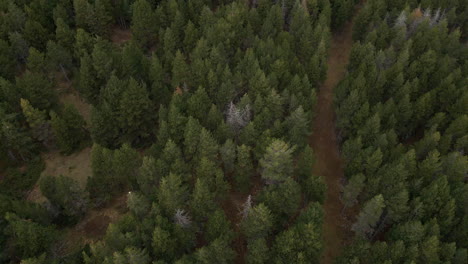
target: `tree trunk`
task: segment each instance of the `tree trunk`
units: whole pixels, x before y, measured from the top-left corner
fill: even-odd
[[[60,67],[62,72],[64,76],[68,83],[69,81],[70,83],[70,79],[69,79],[67,74],[62,64],[60,64]]]

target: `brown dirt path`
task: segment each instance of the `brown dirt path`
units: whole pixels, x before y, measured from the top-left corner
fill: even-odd
[[[325,214],[323,227],[324,247],[324,251],[321,262],[325,264],[332,263],[335,258],[340,254],[344,239],[349,232],[345,227],[346,223],[345,219],[339,214],[342,208],[342,204],[340,199],[341,187],[340,181],[343,177],[343,162],[340,156],[339,145],[335,129],[335,115],[333,103],[333,90],[344,77],[346,73],[346,70],[352,45],[352,22],[348,22],[341,31],[334,34],[332,40],[329,52],[327,77],[318,94],[318,101],[315,111],[315,119],[313,123],[313,133],[309,140],[309,142],[314,151],[316,159],[313,171],[314,174],[323,176],[328,187],[325,201],[323,205]]]

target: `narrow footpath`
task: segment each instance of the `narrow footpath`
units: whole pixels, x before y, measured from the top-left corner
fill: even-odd
[[[340,213],[343,205],[340,199],[341,186],[340,182],[343,177],[343,161],[341,160],[335,127],[335,115],[333,103],[333,90],[345,76],[347,66],[352,45],[352,22],[348,22],[341,31],[334,34],[332,40],[329,52],[327,76],[324,83],[318,92],[318,101],[315,111],[315,118],[313,124],[313,133],[310,138],[309,142],[314,151],[316,159],[313,171],[314,175],[321,175],[324,179],[327,185],[327,193],[323,208],[325,213],[324,218],[323,232],[324,242],[324,250],[321,263],[325,264],[332,263],[335,258],[340,254],[345,236],[349,233],[346,227],[346,222]]]

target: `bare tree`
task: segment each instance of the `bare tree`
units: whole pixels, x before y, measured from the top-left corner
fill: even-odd
[[[242,215],[242,219],[244,219],[248,216],[249,212],[252,207],[252,198],[250,194],[247,198],[246,202],[243,204],[242,205],[240,209],[240,214]]]
[[[398,17],[395,23],[395,26],[398,27],[404,27],[406,26],[407,16],[405,11],[402,11]]]
[[[251,118],[251,112],[250,105],[247,104],[244,108],[240,108],[237,106],[232,102],[230,102],[226,114],[226,118],[227,122],[236,133],[250,122]]]
[[[184,228],[188,228],[191,224],[192,221],[191,220],[187,213],[182,209],[177,209],[175,214],[174,217],[174,222],[180,226]]]

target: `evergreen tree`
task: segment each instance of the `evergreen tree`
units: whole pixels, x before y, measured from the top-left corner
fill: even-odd
[[[44,76],[38,73],[26,72],[21,78],[17,77],[16,81],[16,85],[19,92],[23,98],[28,100],[34,108],[39,108],[37,109],[44,110],[49,109],[57,103],[57,97],[55,91],[53,90],[52,83]]]
[[[208,245],[200,249],[195,252],[195,256],[197,263],[207,264],[211,263],[215,263],[226,264],[230,263],[234,260],[235,252],[230,248],[225,240],[218,238]]]
[[[231,241],[234,237],[234,233],[231,228],[231,224],[222,210],[218,209],[209,214],[204,234],[205,239],[210,242],[214,241],[218,238],[222,238],[227,241]]]
[[[77,182],[71,178],[70,178],[61,175],[57,177],[47,176],[41,178],[39,184],[41,192],[49,201],[54,209],[58,211],[60,215],[66,217],[68,221],[74,222],[84,215],[88,207],[89,199],[89,195],[85,191],[81,189]]]
[[[86,138],[86,133],[84,129],[85,122],[81,116],[73,105],[65,105],[65,108],[60,116],[53,111],[50,113],[51,117],[51,122],[52,128],[54,132],[57,143],[62,152],[66,153],[70,153],[77,149]]]
[[[344,207],[343,206],[343,210],[352,206],[357,202],[357,198],[361,192],[364,187],[365,176],[362,174],[356,174],[351,177],[348,183],[344,188],[343,190],[343,194],[342,198]]]
[[[264,238],[262,238],[254,240],[247,245],[248,252],[246,258],[246,263],[250,264],[254,264],[267,263],[269,258],[269,249]]]
[[[225,173],[230,173],[234,172],[236,157],[236,146],[234,142],[230,139],[228,139],[220,148],[220,150],[221,158],[223,162],[223,166]]]
[[[262,178],[271,184],[274,183],[285,181],[292,173],[293,168],[292,153],[294,149],[290,148],[288,144],[280,140],[274,140],[267,148],[263,158],[259,161],[262,171]]]
[[[9,224],[6,231],[12,239],[12,245],[18,256],[24,258],[34,257],[46,251],[54,241],[57,233],[53,227],[49,226],[44,226],[32,221],[19,218],[16,214],[7,213],[5,217]]]
[[[24,116],[25,116],[30,128],[32,129],[33,136],[38,140],[44,143],[47,147],[51,145],[53,141],[53,136],[50,124],[46,118],[46,114],[45,111],[41,111],[32,107],[28,100],[22,99],[21,98],[20,103]]]
[[[156,166],[157,166],[156,160],[153,157],[147,156],[143,158],[141,167],[139,169],[136,180],[141,190],[145,195],[149,197],[155,194],[157,185],[160,181],[160,175],[158,175]]]
[[[204,178],[197,178],[192,196],[191,205],[192,211],[195,219],[202,219],[207,217],[216,207],[214,200],[214,195],[210,192],[209,187],[207,183]]]
[[[136,0],[132,6],[132,22],[131,27],[134,39],[141,45],[146,48],[150,46],[154,41],[153,37],[156,33],[154,28],[155,22],[155,17],[150,4],[145,0]]]
[[[171,215],[175,213],[177,209],[183,208],[184,203],[186,199],[186,187],[182,181],[181,176],[170,172],[169,176],[162,178],[159,189],[158,198],[159,203],[168,215]]]
[[[382,214],[383,210],[385,206],[383,196],[381,195],[377,195],[367,202],[365,203],[363,208],[359,214],[356,223],[353,224],[352,229],[358,235],[362,237],[366,237],[371,235],[374,233],[374,229],[380,218]]]
[[[172,63],[172,86],[175,87],[179,87],[184,89],[185,90],[190,84],[190,69],[185,60],[184,56],[180,50],[177,50],[175,57]]]
[[[247,216],[242,220],[241,224],[241,228],[243,232],[249,240],[253,240],[263,238],[270,234],[271,230],[273,226],[273,217],[270,210],[264,204],[260,204],[251,208],[248,212]]]
[[[153,125],[152,124],[153,117],[149,114],[152,110],[153,107],[148,94],[145,84],[140,84],[132,78],[131,78],[129,82],[127,90],[124,91],[120,100],[119,115],[119,121],[122,132],[122,137],[124,141],[141,144],[142,140],[148,138]]]
[[[251,148],[245,145],[237,146],[237,159],[235,169],[235,181],[237,189],[243,192],[247,192],[250,187],[251,177],[253,176],[254,172],[251,155]]]

